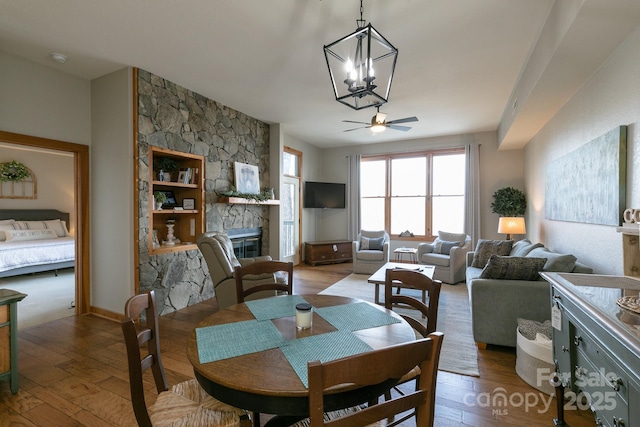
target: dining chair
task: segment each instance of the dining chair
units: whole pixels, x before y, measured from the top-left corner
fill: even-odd
[[[200,386],[195,378],[175,385],[169,389],[161,357],[157,314],[154,290],[129,298],[125,305],[125,319],[121,322],[127,353],[131,398],[135,416],[139,426],[143,427],[180,425],[185,426],[216,426],[220,427],[243,426],[252,426],[246,411],[223,403],[210,396]],[[154,404],[148,407],[145,400],[144,373],[151,368],[158,395]],[[147,349],[142,357],[140,347],[147,343]],[[145,322],[139,319],[144,312]]]
[[[293,262],[271,261],[263,261],[241,266],[235,266],[235,274],[237,298],[238,303],[242,303],[247,299],[258,299],[276,295],[275,292],[272,294],[264,291],[276,291],[286,292],[291,296],[293,293]],[[250,276],[264,275],[265,274],[272,274],[275,279],[273,283],[263,283],[246,287],[245,288],[243,278]],[[277,279],[278,277],[282,278],[282,282]],[[282,272],[286,277],[282,277]],[[255,294],[262,293],[259,295]]]
[[[444,334],[435,331],[426,338],[396,345],[377,350],[323,363],[319,361],[308,362],[310,427],[331,426],[337,427],[379,425],[387,425],[382,421],[414,408],[416,412],[416,427],[432,427],[434,422],[435,393],[438,363]],[[331,387],[341,384],[353,383],[358,386],[368,386],[382,383],[390,379],[400,378],[409,370],[418,365],[422,372],[415,391],[354,411],[345,411],[342,416],[329,421],[325,420],[324,401],[324,393],[331,393]]]
[[[433,280],[420,272],[404,269],[391,269],[386,271],[385,280],[385,307],[390,310],[406,308],[416,310],[419,315],[415,317],[409,314],[409,310],[403,310],[398,314],[412,326],[416,333],[416,338],[423,338],[436,331],[439,298],[442,282],[438,280]],[[401,282],[403,288],[411,288],[426,292],[428,296],[427,303],[408,295],[394,294],[392,288]],[[419,366],[415,366],[401,378],[394,390],[401,394],[403,393],[397,386],[416,379],[417,388],[421,371]],[[394,426],[412,417],[413,413],[389,423],[389,426]],[[391,391],[385,393],[385,400],[391,399]]]

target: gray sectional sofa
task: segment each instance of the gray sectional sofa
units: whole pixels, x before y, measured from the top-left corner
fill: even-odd
[[[551,271],[581,273],[593,273],[591,268],[577,261],[575,256],[568,254],[559,254],[549,250],[539,243],[535,244],[526,239],[517,242],[480,240],[475,251],[467,253],[466,284],[468,288],[472,320],[473,336],[479,348],[485,348],[487,344],[516,347],[517,318],[521,318],[542,322],[551,318],[550,285],[539,276],[538,271]]]

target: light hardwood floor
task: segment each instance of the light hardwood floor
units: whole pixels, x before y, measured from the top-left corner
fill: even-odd
[[[11,395],[8,381],[0,381],[0,426],[136,426],[129,398],[128,377],[124,344],[119,323],[94,316],[74,316],[20,331],[19,336],[20,389],[17,395]],[[520,404],[519,398],[540,398],[540,393],[523,382],[515,373],[515,349],[490,347],[479,352],[480,378],[442,372],[438,374],[436,418],[436,427],[484,426],[552,426],[557,403],[553,400],[547,411],[541,403],[528,407]],[[185,353],[187,335],[202,319],[218,308],[213,299],[160,318],[161,343],[165,367],[170,385],[187,379],[194,375]],[[317,293],[351,273],[352,264],[336,264],[325,266],[310,267],[302,265],[294,270],[294,293]],[[568,411],[565,419],[571,427],[594,426],[593,417],[589,411]],[[482,398],[492,398],[502,393],[513,402],[505,407],[492,406]],[[412,420],[402,424],[408,426],[415,425]],[[148,389],[153,390],[152,382],[148,381]]]

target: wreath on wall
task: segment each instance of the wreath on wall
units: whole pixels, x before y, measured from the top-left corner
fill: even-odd
[[[18,182],[22,181],[31,176],[31,173],[27,167],[23,164],[14,160],[13,161],[0,163],[0,181],[3,182],[10,182],[8,181]]]

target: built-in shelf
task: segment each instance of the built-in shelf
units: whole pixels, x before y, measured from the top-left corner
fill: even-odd
[[[267,200],[259,201],[255,200],[236,197],[219,197],[217,203],[236,204],[245,204],[268,205],[279,205],[281,201],[277,200]]]

